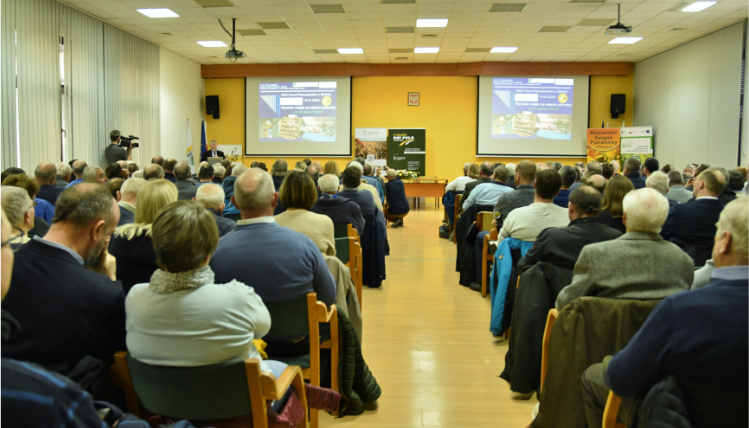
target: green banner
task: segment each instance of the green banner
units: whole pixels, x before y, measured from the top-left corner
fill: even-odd
[[[425,176],[425,151],[426,141],[424,128],[416,129],[389,129],[388,136],[388,167],[400,170],[414,171],[419,176]]]

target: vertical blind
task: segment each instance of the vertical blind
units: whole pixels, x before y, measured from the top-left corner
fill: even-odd
[[[142,165],[159,152],[159,47],[53,0],[3,0],[2,5],[2,148],[2,167],[19,166],[30,172],[41,161],[57,162],[74,158],[85,159],[90,164],[104,165],[103,152],[108,142],[108,132],[113,128],[142,138],[141,148],[134,151],[134,160]],[[60,68],[60,44],[62,40],[64,68]],[[65,91],[61,90],[61,71],[64,75]],[[64,129],[67,145],[62,147]]]

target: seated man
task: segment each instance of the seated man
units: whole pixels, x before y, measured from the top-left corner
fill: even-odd
[[[693,258],[695,266],[702,266],[710,256],[710,244],[716,232],[716,224],[723,206],[718,198],[725,186],[725,180],[723,174],[716,170],[707,170],[700,173],[694,181],[694,188],[693,192],[696,199],[694,202],[675,205],[671,209],[660,234],[663,238],[676,244],[689,254]]]
[[[64,191],[58,199],[56,213],[48,233],[42,238],[37,237],[25,244],[16,254],[16,261],[12,274],[13,283],[24,286],[14,287],[3,302],[3,308],[17,318],[21,325],[18,333],[2,346],[2,356],[38,363],[64,373],[85,356],[91,356],[111,364],[115,351],[125,349],[125,298],[121,283],[112,281],[115,275],[106,268],[107,245],[120,216],[116,203],[105,187],[97,184],[82,183]]]
[[[637,399],[644,397],[653,385],[667,375],[671,375],[724,388],[747,388],[749,350],[747,323],[749,312],[747,287],[749,259],[747,241],[749,217],[746,201],[733,201],[727,205],[720,215],[713,248],[713,258],[716,268],[712,274],[710,282],[705,288],[676,294],[663,300],[654,310],[626,347],[612,357],[606,357],[603,364],[594,364],[583,375],[583,386],[588,426],[600,426],[609,388],[625,399],[619,411],[619,418],[626,422],[633,419],[637,410]],[[738,408],[742,425],[746,423],[746,402]]]
[[[351,223],[361,237],[364,230],[364,220],[359,205],[350,199],[337,195],[339,182],[338,177],[333,174],[326,174],[318,179],[318,185],[321,195],[314,206],[309,210],[316,213],[327,215],[335,223]]]
[[[361,183],[361,169],[353,165],[346,167],[342,174],[342,188],[337,195],[354,201],[360,207],[362,216],[366,216],[370,214],[374,214],[377,209],[373,198],[369,192],[359,190],[358,188]]]
[[[225,283],[235,279],[253,287],[265,302],[277,302],[295,299],[310,292],[316,292],[319,299],[329,305],[336,300],[336,285],[318,248],[307,236],[278,225],[272,215],[278,199],[270,174],[256,168],[252,168],[237,178],[232,202],[241,211],[241,217],[234,232],[221,239],[209,265],[215,273],[215,283]]]
[[[56,164],[56,173],[55,186],[65,188],[69,183],[71,179],[72,174],[72,170],[71,166],[64,162],[60,162]]]
[[[669,200],[672,200],[678,203],[685,203],[693,197],[693,194],[684,188],[684,179],[682,173],[674,170],[669,172],[667,176],[669,181],[666,196]]]
[[[190,200],[194,198],[197,190],[196,185],[190,179],[190,166],[185,162],[180,162],[175,165],[173,172],[176,181],[174,183],[178,190],[178,200]]]
[[[547,312],[552,308],[560,289],[569,284],[574,266],[583,247],[591,243],[607,241],[622,235],[619,231],[600,222],[597,217],[601,209],[602,197],[598,190],[588,185],[582,185],[570,193],[568,211],[570,223],[565,227],[549,227],[540,233],[531,248],[517,264],[518,272],[523,273],[543,262],[552,266],[541,268],[537,274],[531,272],[521,277],[515,300],[512,321],[513,333],[510,338],[508,351],[505,358],[505,369],[500,376],[509,382],[516,399],[529,399],[532,392],[538,389],[540,380],[541,346]]]
[[[470,195],[470,194],[477,186],[482,184],[491,182],[493,174],[494,169],[490,162],[483,162],[479,167],[479,174],[477,179],[473,181],[467,182],[464,187],[463,195],[462,200],[466,200]],[[515,172],[510,172],[511,177]],[[446,189],[446,191],[450,189]]]
[[[216,221],[219,232],[219,238],[236,229],[236,221],[222,215],[225,205],[224,201],[225,195],[221,186],[217,184],[209,183],[199,187],[194,200],[199,203],[206,209],[212,213]]]
[[[575,181],[577,178],[577,174],[574,167],[566,165],[559,170],[559,173],[562,179],[562,186],[558,194],[554,198],[553,202],[560,207],[567,208],[569,201],[569,196],[572,190],[571,185],[576,184],[575,188],[579,187],[580,183]]]
[[[474,164],[470,163],[466,163],[463,167],[463,175],[458,177],[446,185],[445,191],[452,191],[463,192],[467,184],[474,181],[478,178],[479,170],[478,166]]]
[[[646,187],[655,189],[656,190],[665,196],[668,191],[668,176],[664,173],[659,171],[651,172],[646,180]],[[669,203],[669,208],[677,204],[677,202],[671,199],[667,198]]]
[[[386,189],[387,199],[386,204],[383,209],[384,215],[387,220],[393,222],[392,228],[403,227],[403,218],[409,213],[410,209],[403,182],[397,176],[396,171],[391,169],[387,173],[388,181],[386,184]]]
[[[579,297],[586,296],[647,300],[664,298],[676,292],[689,289],[693,279],[694,265],[691,259],[675,245],[666,241],[658,234],[668,212],[668,202],[660,193],[653,189],[646,188],[628,192],[623,201],[623,220],[627,232],[616,240],[586,245],[582,250],[575,266],[573,279],[570,285],[561,290],[556,300],[556,308],[560,310],[569,302]]]
[[[474,205],[494,205],[500,196],[505,193],[511,192],[514,190],[506,185],[509,175],[507,168],[504,166],[497,166],[494,170],[491,182],[477,185],[465,200],[462,200],[462,206],[464,210]]]
[[[55,205],[57,199],[64,189],[65,188],[56,186],[56,179],[57,169],[54,164],[47,162],[42,162],[37,167],[34,172],[35,179],[40,186],[39,192],[37,194],[37,198],[43,199],[54,205]]]
[[[118,203],[120,214],[120,220],[117,226],[133,223],[135,214],[136,203],[138,194],[143,185],[147,182],[141,178],[134,177],[125,181],[120,189],[120,199]]]
[[[630,157],[625,161],[623,173],[633,184],[635,189],[638,189],[646,187],[646,179],[642,176],[641,171],[641,162],[639,158],[635,157]]]

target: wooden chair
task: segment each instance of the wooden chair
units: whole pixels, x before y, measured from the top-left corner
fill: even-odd
[[[268,423],[266,400],[277,400],[282,398],[289,387],[293,386],[303,408],[307,408],[305,389],[300,368],[295,366],[288,366],[277,380],[271,372],[261,372],[259,359],[241,360],[206,366],[194,367],[153,366],[137,360],[124,351],[120,351],[115,354],[113,367],[118,381],[124,392],[127,411],[139,416],[142,408],[173,419],[205,420],[218,420],[239,417],[251,414],[254,428],[267,427]]]
[[[271,330],[264,338],[269,344],[268,352],[272,352],[271,344],[273,340],[288,341],[297,340],[309,335],[309,354],[293,357],[280,357],[269,354],[269,358],[291,365],[301,366],[303,379],[308,380],[311,385],[321,386],[321,372],[320,349],[330,349],[330,367],[331,389],[339,391],[338,365],[339,361],[339,331],[337,313],[337,308],[332,304],[329,310],[323,302],[317,300],[316,293],[309,293],[305,296],[284,302],[265,302],[271,316]],[[320,343],[320,323],[328,324],[331,337]],[[312,428],[317,427],[318,421],[317,409],[309,409],[310,419]]]
[[[362,296],[363,260],[361,242],[358,233],[351,223],[334,223],[334,228],[336,252],[336,257],[349,268],[350,274],[356,290],[360,308],[362,305]]]
[[[462,199],[463,194],[458,194],[455,196],[454,219],[453,224],[449,226],[448,234],[451,238],[453,243],[458,243],[454,233],[455,227],[462,211],[461,207]]]
[[[482,289],[481,294],[484,299],[487,295],[488,263],[492,261],[494,255],[489,253],[489,241],[496,241],[498,236],[498,231],[492,223],[493,217],[493,212],[483,211],[478,213],[477,218],[477,226],[479,226],[480,231],[489,231],[490,233],[484,237],[482,255],[481,260],[476,260],[482,264],[482,279],[481,277]]]
[[[606,404],[603,415],[603,421],[602,428],[624,428],[624,425],[617,422],[617,418],[618,414],[622,401],[622,397],[618,396],[612,391],[610,391],[607,399]]]
[[[548,313],[544,335],[543,334],[542,351],[541,376],[539,392],[543,388],[546,376],[548,364],[548,353],[549,345],[551,337],[551,331],[555,322],[559,315],[558,309],[551,308]]]

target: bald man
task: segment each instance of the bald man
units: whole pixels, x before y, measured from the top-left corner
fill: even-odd
[[[64,189],[63,187],[57,187],[56,185],[57,167],[53,164],[49,162],[42,162],[35,168],[34,175],[36,180],[40,186],[40,189],[36,196],[36,197],[47,201],[54,205],[57,199]]]

